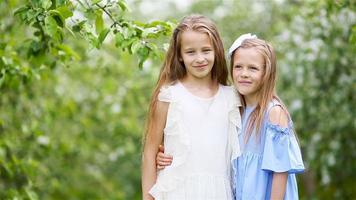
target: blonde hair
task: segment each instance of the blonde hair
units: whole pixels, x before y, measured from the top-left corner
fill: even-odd
[[[224,49],[222,41],[217,29],[216,25],[208,18],[204,16],[195,14],[184,17],[178,25],[174,30],[171,38],[169,47],[167,52],[165,58],[162,68],[161,68],[158,80],[152,95],[148,113],[148,117],[146,121],[146,125],[145,136],[153,129],[152,124],[153,115],[156,108],[157,102],[157,97],[159,93],[161,87],[166,84],[174,84],[178,80],[183,79],[186,75],[186,69],[183,62],[181,58],[181,39],[182,33],[189,30],[207,34],[211,40],[214,50],[215,57],[213,67],[211,73],[212,79],[223,85],[227,85],[228,71],[227,67],[224,53]]]
[[[276,65],[276,57],[275,52],[272,46],[264,40],[255,38],[257,39],[247,39],[242,42],[241,46],[234,51],[231,55],[230,63],[231,77],[232,75],[233,64],[233,59],[234,55],[238,49],[243,48],[243,49],[250,48],[254,48],[261,54],[264,59],[263,72],[262,81],[261,81],[258,95],[257,100],[257,104],[254,110],[251,114],[248,120],[247,130],[246,128],[247,133],[245,139],[246,143],[252,134],[254,127],[256,134],[256,138],[259,137],[260,130],[263,122],[263,119],[267,110],[269,102],[270,102],[274,99],[278,101],[281,105],[282,109],[285,110],[289,118],[289,115],[286,107],[276,93],[275,88],[277,72]],[[246,102],[243,95],[239,94],[242,102],[242,106],[241,113],[245,112],[246,106]]]

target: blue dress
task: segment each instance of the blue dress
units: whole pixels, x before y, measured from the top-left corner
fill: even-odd
[[[248,118],[254,109],[254,107],[247,107],[242,116],[242,131],[239,136],[240,146],[242,151],[242,155],[236,159],[236,162],[233,162],[235,173],[233,182],[235,195],[235,200],[270,200],[272,186],[273,172],[288,172],[288,178],[284,200],[294,200],[298,199],[298,191],[295,173],[300,173],[304,171],[304,167],[298,142],[294,134],[292,122],[290,119],[288,127],[284,128],[269,122],[268,117],[269,110],[274,106],[280,105],[275,100],[268,105],[268,109],[261,127],[260,136],[256,138],[254,132],[250,137],[247,143],[245,144],[244,136],[248,123]]]

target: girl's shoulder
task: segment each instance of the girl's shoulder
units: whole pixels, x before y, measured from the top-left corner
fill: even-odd
[[[272,106],[269,111],[268,117],[268,121],[269,123],[277,125],[281,127],[288,127],[288,123],[290,119],[289,118],[288,113],[283,107],[279,106]]]
[[[234,87],[232,86],[219,84],[219,86],[224,92],[232,94],[233,92],[234,94]]]
[[[177,87],[177,83],[164,83],[166,84],[162,85],[159,91],[158,98],[159,101],[168,102],[172,102],[172,101],[174,98],[174,91],[176,90],[175,88]]]
[[[266,127],[275,130],[279,132],[288,132],[292,130],[293,128],[293,123],[291,119],[290,115],[288,111],[282,103],[275,99],[273,99],[273,100],[269,102],[265,116],[265,123]]]
[[[220,85],[220,87],[227,99],[233,102],[233,104],[237,106],[241,106],[241,103],[240,98],[235,87],[234,86],[230,86]]]
[[[165,84],[161,86],[158,96],[158,100],[168,102],[176,102],[180,99],[181,99],[185,91],[185,90],[182,84],[178,81],[173,81],[175,82],[165,83]]]

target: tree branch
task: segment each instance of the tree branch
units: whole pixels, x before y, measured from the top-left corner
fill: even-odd
[[[114,23],[110,26],[112,27],[117,24],[118,24],[120,23],[116,21],[111,14],[112,13],[109,13],[106,9],[105,10],[106,6],[100,6],[100,4],[96,3],[95,5],[101,9],[102,11],[106,13],[106,15],[110,16],[109,17],[113,22]]]

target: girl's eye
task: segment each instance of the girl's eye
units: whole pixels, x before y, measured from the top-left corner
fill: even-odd
[[[235,65],[234,68],[238,69],[243,68],[239,65]]]
[[[256,67],[249,67],[253,70],[258,70],[258,68]]]
[[[204,49],[203,52],[211,52],[213,50],[209,49]]]
[[[190,54],[194,53],[194,51],[188,51],[185,53]]]

